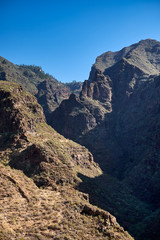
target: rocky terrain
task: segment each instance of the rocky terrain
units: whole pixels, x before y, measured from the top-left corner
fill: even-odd
[[[159,203],[160,191],[160,117],[160,42],[155,40],[147,39],[116,52],[107,52],[98,57],[91,70],[89,79],[84,82],[79,98],[72,94],[69,99],[63,101],[57,109],[53,112],[50,124],[60,133],[66,137],[75,141],[87,147],[92,153],[96,162],[98,162],[103,171],[103,175],[92,179],[84,178],[84,181],[89,182],[89,186],[93,186],[87,188],[87,184],[80,184],[83,191],[89,192],[93,203],[95,203],[114,214],[120,223],[124,226],[138,239],[158,240],[160,237],[159,225],[160,227],[159,211],[160,207]],[[127,223],[125,218],[127,214],[128,218]]]
[[[69,87],[66,86],[58,81],[52,76],[48,74],[44,73],[44,71],[40,68],[42,67],[31,65],[21,65],[19,66],[12,63],[2,57],[0,57],[0,80],[6,81],[10,81],[18,83],[22,85],[24,89],[28,91],[32,94],[36,96],[39,102],[43,108],[45,113],[46,118],[48,121],[50,117],[50,113],[58,107],[62,100],[67,99],[71,93],[72,92]],[[75,92],[77,88],[75,86]]]
[[[110,213],[90,204],[88,194],[83,193],[78,190],[79,186],[83,183],[83,176],[92,179],[102,175],[101,169],[94,161],[92,154],[84,147],[72,141],[65,138],[59,134],[52,128],[46,124],[42,108],[37,102],[36,98],[24,90],[20,85],[6,81],[0,81],[0,207],[0,239],[4,240],[17,239],[26,240],[65,239],[107,239],[105,240],[117,239],[128,240],[133,238],[117,223],[115,218]]]
[[[159,203],[160,191],[160,91],[160,42],[148,38],[116,52],[107,52],[98,57],[91,70],[89,79],[82,84],[74,82],[63,85],[48,74],[44,73],[40,67],[23,65],[19,67],[0,57],[0,81],[0,101],[0,144],[1,170],[1,198],[3,208],[0,212],[0,239],[132,239],[117,223],[113,215],[117,218],[118,222],[137,240],[160,240],[160,207]],[[25,89],[36,96],[43,109],[38,104],[36,98],[23,90]],[[19,86],[8,82],[9,81],[20,83],[23,88]],[[51,126],[46,125],[45,118],[48,122]],[[20,212],[14,218],[15,212]],[[101,210],[93,205],[99,206]]]

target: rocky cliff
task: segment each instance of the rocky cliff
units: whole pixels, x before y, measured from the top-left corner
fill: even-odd
[[[18,84],[4,81],[0,81],[0,207],[0,238],[4,240],[15,239],[37,240],[50,239],[117,239],[128,240],[133,238],[120,227],[115,218],[109,213],[90,204],[88,195],[77,190],[79,184],[83,182],[81,175],[91,178],[101,175],[102,172],[98,165],[94,162],[92,154],[84,147],[70,140],[66,139],[46,124],[42,109],[35,97],[25,91]]]
[[[107,190],[107,186],[103,187],[104,195],[97,197],[96,201],[106,209],[111,208],[113,212],[120,220],[123,225],[129,227],[132,234],[136,228],[136,239],[153,239],[157,240],[160,236],[158,228],[159,220],[155,220],[153,226],[149,228],[147,224],[151,221],[144,218],[144,214],[148,208],[148,219],[156,219],[157,213],[160,207],[159,202],[160,184],[160,150],[159,152],[160,136],[159,132],[160,126],[160,75],[160,42],[151,39],[147,39],[116,52],[108,52],[103,54],[96,59],[96,63],[92,67],[88,81],[84,82],[79,98],[72,97],[68,100],[63,101],[61,105],[53,112],[51,125],[65,136],[78,142],[86,146],[92,153],[95,159],[100,165],[106,175],[107,176],[98,180],[97,189],[100,188],[103,181],[110,182],[108,175],[112,177],[113,186],[115,186],[115,196],[110,197],[115,200],[119,197],[118,188],[116,186],[120,185],[124,195],[129,196],[125,189],[129,189],[130,194],[136,198],[137,203],[133,202],[128,203],[134,212],[135,205],[140,206],[140,201],[143,203],[141,209],[141,218],[137,224],[137,217],[132,218],[132,214],[128,212],[121,212],[118,203],[110,203],[105,194],[113,195]],[[124,214],[129,214],[130,227],[123,219]],[[60,115],[65,121],[58,121]],[[94,192],[90,193],[95,197],[96,188]],[[122,203],[122,208],[126,209]],[[103,204],[106,200],[107,204]],[[127,203],[129,197],[126,200]]]

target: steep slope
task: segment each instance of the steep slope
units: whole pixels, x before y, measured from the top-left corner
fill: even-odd
[[[55,239],[115,239],[130,240],[132,239],[127,232],[124,231],[117,223],[115,218],[107,212],[104,211],[90,205],[85,199],[85,195],[73,189],[66,189],[62,187],[56,191],[52,191],[49,189],[39,189],[32,180],[26,177],[23,172],[11,169],[0,164],[0,201],[1,205],[0,210],[0,237],[5,240],[14,239],[36,240]]]
[[[71,92],[68,87],[67,87],[63,84],[59,82],[49,74],[45,74],[41,67],[36,66],[32,65],[19,65],[21,66],[16,65],[1,57],[0,58],[0,80],[2,80],[14,82],[21,84],[25,90],[29,91],[29,92],[37,97],[38,101],[42,106],[47,119],[48,120],[51,112],[57,107],[58,107],[62,100],[68,98]]]
[[[83,147],[73,142],[66,139],[53,130],[53,129],[46,124],[41,106],[37,102],[36,98],[26,92],[20,87],[12,83],[1,81],[0,87],[1,99],[1,121],[0,125],[1,139],[1,149],[7,149],[4,151],[10,155],[10,164],[17,168],[21,168],[27,174],[32,175],[32,171],[34,173],[34,177],[39,181],[41,175],[41,171],[48,171],[48,169],[52,172],[51,177],[54,176],[54,181],[62,182],[62,177],[64,185],[67,182],[75,184],[78,179],[76,176],[76,172],[78,169],[82,169],[92,175],[95,170],[95,176],[101,174],[101,170],[93,161],[92,155]],[[9,151],[12,146],[13,151]],[[58,173],[57,169],[62,170]],[[15,157],[17,161],[13,161]],[[63,170],[65,174],[62,174]],[[36,183],[40,185],[40,182]],[[39,174],[37,177],[36,173]]]
[[[39,104],[43,107],[44,113],[47,120],[48,121],[50,120],[50,116],[53,111],[59,106],[62,101],[63,100],[69,98],[69,96],[71,92],[61,83],[57,81],[53,81],[53,79],[47,79],[39,84],[37,87],[38,91],[35,95],[38,100]]]
[[[85,148],[76,143],[66,139],[46,124],[42,109],[38,103],[35,97],[25,91],[17,84],[4,81],[0,81],[0,165],[0,238],[5,240],[10,239],[36,239],[108,239],[119,239],[126,240],[133,239],[118,224],[115,218],[110,214],[89,204],[87,194],[82,193],[75,189],[83,181],[77,174],[82,174],[89,178],[93,178],[102,174],[101,170],[98,165],[94,163],[92,154]]]
[[[99,163],[105,174],[111,175],[115,180],[115,186],[121,185],[124,190],[123,194],[129,196],[125,189],[129,189],[131,195],[136,197],[137,207],[140,203],[138,201],[142,201],[144,204],[141,209],[142,217],[139,223],[132,219],[132,214],[129,214],[130,228],[133,234],[136,227],[136,239],[142,239],[144,235],[146,239],[157,239],[158,229],[158,217],[153,226],[148,229],[149,219],[156,219],[157,213],[160,207],[159,202],[160,184],[160,157],[159,142],[160,136],[159,132],[160,126],[160,78],[159,74],[160,70],[160,42],[151,39],[147,39],[114,53],[110,52],[105,53],[98,57],[91,70],[89,80],[84,83],[80,94],[80,98],[73,102],[71,98],[62,102],[53,114],[51,124],[56,129],[65,136],[78,142],[87,147],[92,153],[95,160]],[[118,208],[118,203],[110,203],[110,205],[104,205],[105,210],[113,207],[113,212],[120,219],[121,223],[128,227],[123,220],[124,214]],[[97,200],[102,207],[106,198],[107,190],[107,186],[105,186],[103,197],[99,196]],[[144,220],[145,203],[155,213],[148,215],[148,219]],[[58,116],[65,117],[65,120],[62,124],[58,122]],[[102,180],[100,180],[96,187],[101,189]],[[114,198],[111,193],[108,193],[111,198],[116,199],[119,194]],[[135,209],[135,203],[131,203],[132,210]],[[106,176],[103,180],[110,182]],[[80,125],[81,119],[84,124]],[[156,230],[152,231],[152,227]],[[147,232],[148,236],[144,233]]]

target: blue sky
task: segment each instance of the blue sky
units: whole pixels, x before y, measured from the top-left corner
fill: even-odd
[[[33,64],[41,66],[45,72],[50,73],[60,81],[67,82],[74,80],[83,81],[88,78],[91,67],[97,56],[109,50],[114,51],[119,50],[124,47],[130,45],[143,39],[150,38],[155,39],[160,41],[160,0],[154,0],[92,0],[31,0],[6,0],[0,3],[1,14],[0,35],[0,55],[3,57],[16,64]]]

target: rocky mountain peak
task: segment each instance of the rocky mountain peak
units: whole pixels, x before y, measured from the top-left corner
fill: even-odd
[[[160,151],[158,147],[160,142],[160,136],[159,132],[160,126],[160,122],[159,118],[160,110],[160,42],[151,39],[147,39],[115,52],[107,52],[97,57],[95,64],[92,66],[89,78],[83,85],[78,101],[78,105],[68,100],[63,101],[59,108],[53,113],[51,125],[61,133],[70,138],[86,146],[92,153],[95,159],[100,165],[104,172],[104,174],[97,185],[96,181],[90,181],[93,188],[96,185],[94,194],[88,189],[93,198],[93,202],[98,201],[100,205],[108,209],[110,206],[114,213],[127,228],[131,226],[131,232],[139,239],[155,240],[159,239],[160,233],[158,229],[159,219],[158,215],[160,207],[156,200],[159,199],[160,187],[159,181],[160,175]],[[132,210],[136,207],[137,216],[128,218],[128,223],[123,221],[123,216],[130,216],[130,211],[127,206],[130,206]],[[117,202],[117,199],[123,199],[119,195],[123,188],[127,199],[123,203]],[[115,205],[107,199],[106,195],[110,196],[115,201]],[[154,218],[154,233],[149,225],[151,222]],[[59,125],[59,116],[64,116],[64,121]],[[128,203],[130,196],[126,191],[127,188],[130,192],[132,201]],[[102,181],[106,183],[106,187],[101,187]],[[95,201],[95,192],[99,190]],[[109,192],[108,188],[109,184],[112,186]],[[118,190],[112,194],[113,188]],[[108,175],[112,177],[110,181]],[[106,192],[100,196],[101,192]],[[133,229],[137,229],[136,234]]]
[[[160,70],[160,54],[159,56],[160,50],[160,42],[151,39],[147,39],[139,42],[128,47],[126,47],[119,51],[113,52],[109,51],[109,52],[104,53],[98,57],[97,58],[95,63],[93,66],[93,68],[99,69],[103,72],[107,69],[112,66],[119,61],[124,57],[134,65],[139,68],[146,73],[151,75],[155,74],[159,74]]]

